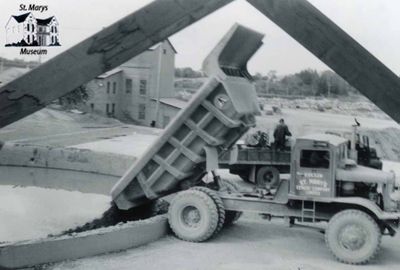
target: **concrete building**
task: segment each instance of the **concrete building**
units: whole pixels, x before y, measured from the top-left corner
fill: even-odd
[[[177,109],[167,104],[181,102],[175,98],[174,81],[175,57],[176,51],[170,41],[166,40],[128,61],[117,68],[99,76],[87,85],[91,97],[86,103],[87,110],[123,120],[129,120],[142,125],[164,128],[169,122],[177,113]]]
[[[11,16],[6,25],[6,46],[55,46],[59,45],[59,38],[58,23],[57,19],[53,16],[46,19],[36,19],[31,12],[29,12],[24,14],[16,16],[15,15]]]

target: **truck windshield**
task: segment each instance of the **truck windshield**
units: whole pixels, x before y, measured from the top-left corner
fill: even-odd
[[[302,150],[301,153],[300,163],[300,167],[311,168],[329,168],[330,160],[330,155],[329,151],[323,150]]]

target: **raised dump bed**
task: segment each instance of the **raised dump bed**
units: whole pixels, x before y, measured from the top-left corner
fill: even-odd
[[[246,68],[247,62],[262,44],[263,35],[239,25],[235,25],[214,49],[204,62],[203,68],[210,78],[191,100],[186,108],[182,109],[157,140],[132,166],[112,189],[112,198],[120,209],[128,209],[179,190],[200,180],[207,172],[207,164],[217,163],[216,155],[220,155],[227,151],[251,127],[255,126],[255,115],[260,114],[254,85]]]

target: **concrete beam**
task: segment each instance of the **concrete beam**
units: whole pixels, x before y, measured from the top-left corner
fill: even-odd
[[[80,233],[68,236],[54,237],[43,240],[43,239],[0,245],[0,269],[12,269],[30,267],[47,263],[57,262],[65,260],[70,260],[124,250],[146,244],[156,240],[166,235],[168,231],[168,224],[166,216],[156,216],[156,217],[144,220],[126,223],[124,224]]]
[[[111,69],[116,67],[142,52],[148,48],[200,19],[233,0],[206,0],[202,1],[188,0],[163,0],[153,2],[139,10],[129,15],[41,65],[28,73],[0,88],[0,128],[5,126],[39,110],[54,100],[66,94],[81,85]]]
[[[368,98],[376,105],[400,124],[400,81],[397,75],[395,74],[362,46],[322,13],[306,0],[246,0],[275,23],[344,79]]]

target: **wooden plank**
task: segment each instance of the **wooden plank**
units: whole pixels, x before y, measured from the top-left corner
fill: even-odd
[[[147,49],[219,8],[233,0],[206,0],[202,1],[184,0],[164,0],[156,1],[129,15],[41,65],[28,73],[0,88],[0,128],[16,121],[42,108],[54,100],[66,94],[81,85],[111,69],[116,67]]]
[[[306,0],[246,0],[285,31],[355,88],[356,88],[376,105],[394,119],[395,121],[400,122],[400,81],[397,75],[395,74],[362,46]]]

